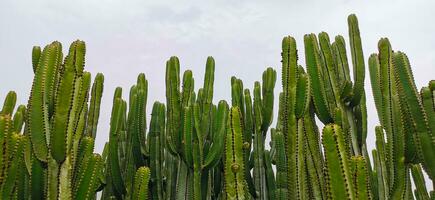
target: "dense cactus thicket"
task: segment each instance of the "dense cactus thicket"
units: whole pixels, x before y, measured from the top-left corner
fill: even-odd
[[[348,48],[343,36],[331,37],[326,33],[304,35],[305,65],[299,63],[296,41],[292,36],[284,37],[282,43],[281,92],[274,92],[278,73],[272,68],[267,68],[262,75],[262,80],[254,83],[251,90],[237,76],[230,79],[231,102],[213,100],[215,59],[207,57],[203,86],[196,92],[193,71],[187,70],[181,74],[179,58],[171,57],[166,63],[166,103],[154,102],[151,113],[147,109],[149,84],[144,74],[139,74],[137,81],[126,95],[121,87],[114,91],[109,133],[109,139],[101,155],[94,152],[94,141],[96,136],[104,78],[102,74],[97,74],[92,82],[91,73],[84,71],[86,50],[84,41],[76,41],[71,44],[67,56],[63,56],[61,43],[55,41],[44,48],[34,47],[32,53],[34,77],[28,104],[16,107],[16,93],[12,91],[7,94],[0,114],[0,199],[135,199],[200,200],[225,199],[229,200],[256,199],[262,200],[319,199],[355,200],[376,199],[411,199],[424,200],[435,199],[434,188],[427,188],[425,181],[435,179],[435,80],[419,90],[415,84],[409,60],[403,52],[393,51],[389,40],[383,37],[378,44],[379,53],[371,54],[366,64],[356,15],[349,15],[348,20],[349,33]],[[374,130],[367,130],[366,96],[364,84],[366,67],[368,67],[379,124]],[[367,134],[376,136],[376,148],[369,152],[366,142]],[[276,93],[277,97],[279,108],[274,108]],[[274,109],[278,111],[278,116],[273,117]],[[151,114],[149,125],[146,117]],[[266,136],[272,139],[266,144]]]

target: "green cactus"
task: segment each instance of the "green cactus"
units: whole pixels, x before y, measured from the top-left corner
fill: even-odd
[[[373,93],[378,114],[382,127],[377,128],[377,132],[378,167],[378,171],[382,175],[378,175],[379,195],[382,199],[395,198],[404,198],[412,195],[409,172],[412,164],[421,163],[431,179],[433,178],[431,172],[431,162],[433,162],[433,150],[431,150],[434,146],[432,132],[424,106],[424,98],[417,92],[408,60],[405,54],[401,52],[393,52],[388,39],[384,38],[379,41],[378,47],[379,49],[379,54],[371,54],[369,61],[370,76],[372,84]],[[386,138],[386,142],[383,141],[383,130],[385,130]],[[429,93],[428,89],[422,88],[423,93]]]
[[[93,138],[89,142],[92,147],[87,154],[82,154],[79,149],[85,139],[85,132],[87,125],[92,127],[94,136],[96,130],[98,114],[92,117],[95,121],[92,125],[86,124],[88,116],[88,107],[87,102],[91,79],[90,73],[84,71],[85,44],[81,41],[75,41],[71,46],[63,64],[62,45],[58,42],[54,42],[44,48],[41,54],[39,46],[34,48],[32,54],[32,61],[35,74],[31,94],[29,100],[26,121],[26,131],[30,137],[32,149],[28,149],[24,156],[30,177],[31,197],[37,199],[41,198],[54,199],[86,199],[94,196],[104,182],[101,178],[102,160],[97,158],[91,158],[93,151]],[[94,102],[91,108],[95,115],[99,110],[100,101]],[[93,93],[92,98],[101,98],[101,94]],[[85,179],[78,177],[83,177],[84,169],[87,173]],[[96,82],[102,90],[102,82]],[[101,73],[98,78],[102,79]]]
[[[134,180],[134,189],[132,199],[137,199],[148,200],[149,198],[149,194],[148,187],[150,179],[150,169],[146,167],[140,167],[137,171]]]
[[[152,195],[152,199],[163,199],[164,195],[163,172],[164,157],[164,153],[165,125],[165,107],[163,103],[155,102],[153,106],[150,125],[149,136],[149,155],[151,175],[150,176],[150,186]]]
[[[92,87],[91,92],[91,96],[88,114],[87,121],[86,125],[87,123],[86,135],[91,137],[94,139],[96,138],[96,134],[98,121],[100,113],[100,107],[103,90],[104,78],[103,74],[99,73],[98,73],[95,78]]]
[[[310,77],[313,94],[313,99],[316,110],[320,120],[325,124],[333,122],[337,123],[338,120],[336,115],[337,111],[341,112],[341,125],[345,131],[350,133],[347,137],[350,142],[349,148],[351,149],[352,155],[363,155],[368,159],[368,155],[365,144],[366,134],[366,126],[365,117],[360,117],[366,113],[365,103],[364,80],[365,76],[364,63],[360,36],[357,19],[355,15],[350,15],[348,18],[351,53],[353,68],[354,81],[353,86],[350,79],[349,70],[344,39],[342,36],[336,36],[335,41],[331,44],[328,34],[324,32],[319,34],[319,43],[317,43],[317,39],[314,34],[306,35],[304,39],[307,70]]]
[[[28,179],[26,182],[26,169],[24,157],[24,151],[28,138],[27,136],[23,135],[21,131],[23,124],[25,113],[26,111],[25,106],[20,105],[14,113],[16,102],[16,92],[10,91],[5,98],[2,110],[0,112],[0,179],[0,195],[1,199],[7,199],[24,198],[29,197],[24,192],[24,187],[29,184]]]
[[[248,186],[245,177],[245,173],[244,171],[245,165],[243,153],[244,153],[243,148],[243,124],[241,110],[237,107],[232,107],[229,116],[227,124],[227,130],[225,146],[225,159],[224,163],[225,167],[225,193],[226,199],[236,200],[243,199],[252,199],[252,198],[248,191]]]
[[[282,90],[279,95],[279,106],[276,127],[269,130],[273,123],[276,71],[269,67],[262,73],[262,82],[255,81],[252,90],[245,88],[241,79],[231,77],[231,109],[223,99],[214,105],[215,59],[207,57],[203,86],[196,91],[192,71],[186,69],[180,79],[180,60],[172,56],[166,63],[166,104],[155,102],[152,109],[149,130],[147,130],[147,114],[148,82],[144,74],[139,74],[136,82],[130,89],[127,102],[122,95],[122,88],[118,87],[114,92],[108,141],[101,156],[94,153],[94,149],[103,90],[104,76],[98,73],[92,84],[90,73],[84,70],[86,48],[83,41],[73,41],[64,60],[60,42],[53,42],[44,48],[34,47],[32,51],[33,84],[27,107],[22,104],[16,108],[17,94],[12,91],[7,94],[0,113],[0,199],[97,199],[97,192],[102,190],[101,199],[178,199],[211,200],[234,199],[302,199],[380,199],[435,199],[435,191],[427,188],[425,174],[433,181],[435,170],[435,105],[435,80],[418,91],[407,56],[400,51],[394,52],[387,38],[379,40],[377,54],[372,54],[368,60],[372,90],[380,124],[373,131],[376,137],[376,148],[371,151],[373,166],[370,162],[366,141],[368,135],[366,102],[364,86],[365,66],[360,33],[356,16],[348,16],[349,40],[353,72],[352,81],[344,36],[336,36],[332,42],[327,33],[304,35],[305,69],[298,64],[296,41],[292,36],[283,37],[282,46]],[[269,131],[271,136],[270,149],[264,145]],[[320,134],[316,116],[325,126]]]

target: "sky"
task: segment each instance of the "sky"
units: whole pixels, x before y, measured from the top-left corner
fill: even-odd
[[[389,37],[393,49],[404,51],[410,59],[417,87],[427,85],[428,81],[435,78],[435,26],[433,22],[435,18],[435,1],[407,0],[391,1],[360,0],[296,1],[292,0],[278,1],[245,0],[233,1],[226,0],[216,1],[177,1],[115,0],[104,1],[92,0],[64,1],[50,1],[0,0],[0,102],[9,90],[18,92],[18,103],[26,105],[33,78],[31,59],[31,50],[34,45],[43,46],[55,40],[62,42],[65,55],[70,43],[77,39],[85,40],[87,47],[85,69],[94,75],[100,71],[106,76],[95,152],[102,152],[104,144],[108,139],[109,120],[114,89],[119,86],[124,89],[124,95],[127,99],[129,87],[134,84],[139,73],[145,73],[149,82],[147,114],[149,118],[153,101],[165,102],[165,62],[171,55],[179,56],[182,70],[191,69],[194,74],[197,90],[203,81],[203,75],[207,56],[213,56],[216,62],[214,103],[222,99],[231,101],[230,78],[234,75],[242,79],[245,87],[253,88],[254,81],[261,80],[262,72],[268,67],[273,67],[278,73],[275,95],[281,91],[281,39],[288,34],[296,38],[299,54],[299,63],[304,66],[303,35],[309,33],[328,32],[331,38],[338,34],[343,35],[349,45],[348,35],[347,16],[353,12],[358,16],[366,65],[366,86],[368,117],[368,134],[367,143],[370,150],[375,146],[374,127],[379,124],[373,100],[368,73],[367,60],[370,54],[377,52],[377,42],[382,37]],[[274,114],[274,125],[277,118]]]

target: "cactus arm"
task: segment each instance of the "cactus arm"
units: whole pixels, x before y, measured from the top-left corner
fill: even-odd
[[[351,79],[349,73],[349,67],[346,53],[345,42],[343,36],[339,35],[335,37],[335,41],[332,44],[333,53],[335,57],[337,74],[340,91],[340,97],[342,101],[346,103],[350,101],[353,95],[353,91]]]
[[[17,110],[14,115],[13,120],[13,131],[16,133],[20,133],[23,127],[25,119],[24,118],[26,115],[26,107],[24,105],[20,105],[17,109]]]
[[[325,158],[326,174],[327,178],[326,178],[328,198],[331,199],[348,199],[349,195],[348,191],[345,190],[346,186],[346,182],[342,168],[340,162],[334,162],[335,160],[339,161],[341,160],[338,151],[336,143],[336,137],[332,131],[323,131],[322,139],[322,143],[324,148]]]
[[[192,107],[193,111],[192,110],[193,121],[193,125],[191,125],[195,128],[192,131],[192,137],[193,141],[204,141],[205,139],[203,136],[201,127],[200,116],[200,105],[197,103],[193,103]],[[199,149],[198,150],[198,155],[200,163],[200,166],[203,162],[204,156],[204,143],[202,142],[198,142]],[[207,144],[207,148],[208,150],[208,145],[210,144]],[[194,96],[194,93],[191,95]]]
[[[164,157],[163,153],[164,149],[163,143],[161,143],[161,138],[164,137],[164,132],[165,112],[165,108],[164,104],[155,101],[153,107],[150,125],[149,135],[150,143],[149,141],[150,149],[150,159],[151,179],[150,184],[151,182],[151,190],[153,195],[158,199],[163,199],[163,193],[164,195],[163,186],[163,172],[162,168],[163,168]]]
[[[351,53],[353,68],[354,83],[353,94],[354,94],[350,104],[353,106],[358,105],[360,101],[363,94],[364,89],[365,69],[364,59],[361,41],[360,32],[356,15],[352,14],[353,15],[349,15],[348,19],[349,35],[350,41]]]
[[[364,157],[360,156],[355,156],[357,157],[352,157],[352,161],[354,165],[355,170],[354,179],[354,183],[356,194],[356,198],[360,200],[367,200],[372,199],[370,189],[371,191],[371,188],[369,182],[369,175],[368,171],[366,167],[367,165],[365,160]]]
[[[394,119],[394,115],[393,111],[397,111],[397,101],[396,94],[397,92],[392,81],[393,77],[392,64],[392,51],[391,46],[388,39],[381,39],[378,44],[379,54],[379,61],[380,71],[379,69],[380,84],[382,93],[381,97],[382,115],[379,117],[381,122],[382,127],[385,129],[387,142],[386,145],[386,158],[389,173],[390,183],[390,188],[393,187],[393,183],[395,178],[395,170],[394,166],[395,158],[393,150],[393,146],[396,142],[393,142],[393,134],[397,131],[393,131],[399,126]],[[400,147],[403,144],[399,144]],[[395,153],[401,153],[400,151]]]
[[[46,161],[48,154],[48,138],[50,137],[49,118],[49,112],[50,105],[54,105],[52,101],[49,97],[54,91],[53,84],[56,71],[55,69],[61,61],[61,48],[59,43],[52,43],[45,48],[40,58],[33,82],[31,93],[28,106],[29,111],[28,114],[28,126],[32,142],[32,146],[36,157],[42,161]]]
[[[51,153],[53,157],[58,163],[62,163],[65,159],[67,147],[66,141],[67,139],[67,129],[69,122],[73,120],[69,118],[71,113],[69,112],[72,108],[73,100],[73,91],[80,90],[74,86],[80,86],[81,79],[75,80],[75,76],[74,69],[70,66],[65,66],[65,69],[61,78],[60,85],[58,89],[57,99],[56,97],[55,112],[52,133],[50,139],[50,147]],[[74,85],[76,81],[77,85]]]
[[[0,166],[2,167],[0,170],[0,183],[2,182],[4,177],[6,173],[5,171],[6,167],[3,166],[7,166],[10,164],[8,159],[9,153],[8,154],[9,148],[9,143],[11,136],[10,131],[11,125],[10,116],[1,114],[0,117],[0,148]]]
[[[11,194],[13,194],[13,190],[16,185],[17,180],[20,167],[23,165],[23,156],[24,140],[24,136],[16,134],[12,134],[11,139],[9,142],[12,143],[12,148],[10,153],[9,162],[6,166],[9,165],[7,169],[3,169],[3,170],[7,170],[5,176],[6,177],[2,177],[1,191],[3,199],[9,199]]]
[[[77,151],[78,152],[76,158],[77,162],[75,165],[75,171],[73,179],[73,183],[77,183],[79,178],[79,174],[81,174],[85,167],[81,167],[84,165],[85,159],[86,159],[91,156],[92,156],[94,149],[94,140],[90,137],[86,137],[82,138]]]
[[[15,190],[14,192],[16,196],[14,197],[17,199],[29,199],[29,191],[30,193],[29,186],[29,175],[26,168],[24,157],[24,152],[27,147],[26,148],[27,144],[28,136],[23,136],[23,151],[21,157],[21,164],[18,170],[19,170],[17,173],[17,177]]]
[[[265,150],[264,155],[264,159],[266,178],[268,199],[275,199],[276,185],[274,173],[272,166],[272,162],[269,150]]]
[[[296,103],[295,95],[297,83],[298,76],[297,57],[296,42],[294,38],[290,37],[285,37],[282,42],[282,83],[284,95],[284,107],[288,108],[287,112],[294,112]],[[287,122],[283,122],[284,124]]]
[[[336,199],[355,199],[354,194],[354,190],[351,184],[350,166],[348,162],[349,156],[348,158],[347,152],[344,146],[344,141],[343,134],[340,127],[337,125],[332,124],[325,126],[323,130],[322,141],[324,149],[325,157],[327,181],[327,190],[329,198]]]
[[[97,127],[100,111],[100,107],[104,84],[104,78],[103,74],[99,73],[98,73],[95,78],[92,86],[91,93],[91,97],[88,115],[87,120],[87,125],[86,130],[87,134],[86,135],[90,136],[95,139],[96,135]]]
[[[146,162],[143,156],[147,154],[146,145],[146,120],[145,115],[146,111],[147,91],[147,81],[144,74],[139,74],[137,79],[137,83],[135,88],[131,92],[132,100],[130,103],[131,105],[129,109],[128,124],[128,131],[129,135],[127,140],[130,142],[131,146],[126,148],[131,148],[130,152],[131,151],[134,164],[134,168],[130,175],[132,180],[137,167],[144,166]]]
[[[61,198],[59,195],[60,191],[59,190],[60,181],[59,174],[60,167],[56,160],[51,157],[49,157],[46,166],[47,180],[46,185],[47,189],[47,194],[46,194],[48,199],[56,199]]]
[[[2,111],[1,109],[0,114],[7,115],[13,116],[12,115],[12,114],[15,108],[17,96],[15,92],[13,91],[9,91],[4,101]]]
[[[32,63],[33,71],[36,75],[36,73],[38,65],[41,55],[41,48],[38,46],[34,46],[32,49]]]
[[[324,81],[324,88],[327,100],[330,106],[331,111],[332,110],[337,107],[340,102],[338,88],[336,66],[335,61],[333,56],[333,52],[331,48],[330,41],[328,34],[324,32],[319,34],[319,40],[321,56],[323,59],[322,65]]]
[[[79,119],[78,120],[76,129],[73,140],[73,145],[71,149],[70,155],[73,159],[73,163],[72,164],[73,168],[75,168],[77,163],[80,162],[81,157],[77,157],[81,152],[80,148],[83,142],[87,145],[92,146],[92,149],[91,154],[93,151],[94,139],[84,135],[85,133],[86,126],[87,106],[84,106],[81,111],[79,115]],[[86,140],[86,143],[81,141]]]
[[[283,135],[281,132],[277,131],[274,139],[274,143],[276,150],[276,187],[275,198],[278,200],[283,200],[288,199],[288,184],[286,178],[287,180],[287,162],[285,150],[285,140]]]
[[[225,148],[225,153],[226,152],[224,164],[225,166],[225,192],[227,200],[238,199],[249,199],[248,195],[247,186],[245,175],[244,171],[245,165],[243,157],[243,139],[241,122],[241,110],[237,107],[232,107],[229,115],[227,132]]]
[[[206,70],[204,78],[203,91],[203,101],[201,104],[202,115],[201,118],[201,126],[200,124],[202,138],[207,138],[211,131],[211,129],[210,131],[212,119],[211,121],[212,113],[213,89],[214,83],[215,62],[212,56],[207,58],[206,66]]]
[[[379,40],[378,45],[379,52],[378,59],[380,69],[379,70],[377,77],[379,77],[379,82],[380,88],[381,93],[376,90],[373,96],[377,96],[381,94],[379,101],[375,101],[375,103],[380,102],[380,106],[376,106],[378,107],[382,106],[382,117],[380,117],[381,125],[385,128],[387,133],[387,137],[392,137],[388,134],[392,134],[391,125],[391,111],[387,109],[391,108],[391,104],[392,100],[391,99],[392,93],[390,90],[392,84],[391,80],[393,76],[391,69],[392,67],[392,51],[391,46],[387,38],[383,38]],[[373,72],[374,76],[377,74],[376,65],[373,65]],[[376,80],[374,79],[371,80],[376,84],[378,81],[374,82]]]
[[[177,181],[176,186],[176,198],[174,199],[186,200],[191,199],[192,186],[193,180],[192,182],[191,177],[189,174],[189,168],[181,159],[178,165],[178,168],[176,176],[177,176],[176,181]]]
[[[321,73],[320,69],[321,63],[318,46],[316,37],[314,34],[304,35],[305,53],[306,63],[307,67],[307,71],[309,75],[311,83],[311,88],[313,100],[316,110],[316,112],[320,120],[324,123],[332,123],[332,117],[330,114],[328,106],[326,102],[324,90],[322,89],[324,84],[321,78]]]
[[[211,169],[216,167],[220,160],[224,151],[225,147],[226,123],[228,119],[228,109],[229,111],[228,104],[224,101],[223,100],[219,102],[218,107],[216,123],[216,130],[214,134],[213,142],[207,155],[204,161],[204,163],[202,167],[206,170]]]
[[[167,110],[167,138],[168,142],[167,142],[169,149],[171,153],[176,154],[181,142],[180,133],[181,110],[180,109],[180,93],[179,89],[180,85],[179,70],[180,70],[179,61],[177,57],[171,57],[166,64],[166,88]]]
[[[142,154],[146,153],[146,133],[145,133],[147,128],[146,117],[146,106],[148,94],[148,81],[143,73],[140,73],[137,78],[138,96],[138,103],[139,118],[138,127],[139,129],[137,133],[140,134],[136,137],[139,139],[140,143],[140,149]]]
[[[284,136],[285,140],[285,147],[287,166],[287,184],[288,198],[293,199],[298,198],[297,193],[298,178],[297,175],[297,153],[296,148],[297,120],[295,114],[294,115],[296,100],[296,88],[298,68],[297,64],[297,60],[296,43],[294,38],[290,37],[284,37],[282,44],[282,72],[283,98],[282,125],[282,132]]]
[[[98,187],[98,179],[99,173],[103,172],[101,171],[100,171],[103,165],[103,162],[101,156],[97,154],[91,154],[86,157],[83,163],[82,170],[80,174],[79,173],[79,178],[76,186],[76,190],[74,193],[74,199],[81,200],[90,199],[95,193]]]
[[[133,198],[131,199],[135,199],[148,200],[149,198],[149,194],[148,190],[150,178],[150,169],[147,167],[140,167],[136,172],[135,178],[134,181],[134,187]]]
[[[69,49],[70,54],[72,53],[71,57],[70,58],[70,63],[71,61],[76,71],[78,76],[81,76],[83,72],[85,62],[85,58],[86,48],[85,43],[82,41],[81,41],[78,40],[73,42]]]
[[[255,81],[254,86],[254,106],[253,104],[254,112],[254,117],[255,121],[254,125],[254,137],[253,154],[254,168],[253,172],[255,191],[256,189],[256,194],[259,199],[267,199],[266,173],[265,169],[264,160],[264,139],[262,129],[262,120],[263,120],[261,92],[260,83]]]
[[[261,129],[263,133],[264,137],[267,131],[273,120],[273,116],[274,94],[274,89],[276,81],[276,71],[269,67],[263,72],[262,79],[262,98],[263,96],[262,111],[263,119]]]
[[[246,146],[250,149],[252,145],[252,138],[254,135],[254,119],[255,121],[253,114],[254,112],[252,102],[252,98],[249,89],[245,89],[244,92],[245,113],[244,120],[243,141],[247,143],[244,145]],[[246,153],[245,156],[249,157],[248,153],[247,155]]]
[[[424,200],[428,200],[430,199],[429,196],[427,189],[426,190],[426,185],[422,170],[419,164],[416,165],[411,165],[410,169],[411,169],[412,178],[413,178],[416,190],[415,194],[416,192],[420,198],[418,199]]]
[[[310,111],[305,114],[303,119],[304,137],[303,135],[306,145],[305,154],[309,181],[311,184],[314,199],[322,199],[326,198],[323,168],[324,168],[324,162],[322,153],[320,145],[320,141],[319,132],[316,125],[314,117],[314,108],[311,104]]]
[[[388,199],[389,195],[389,179],[387,178],[389,173],[387,170],[389,170],[389,167],[387,166],[386,157],[384,135],[384,133],[381,126],[376,126],[375,128],[376,140],[376,147],[378,159],[377,166],[378,164],[377,170],[376,170],[378,174],[378,187],[380,188],[379,193],[379,198],[382,199]]]
[[[53,51],[49,51],[47,56],[48,60],[45,62],[46,68],[44,80],[44,100],[43,100],[48,110],[48,114],[51,115],[53,111],[55,102],[55,96],[58,83],[58,76],[60,67],[62,60],[63,55],[62,54],[62,47],[60,43],[56,41],[52,43],[51,42],[50,47]]]
[[[354,113],[354,118],[355,120],[357,137],[358,147],[363,155],[368,157],[366,152],[366,148],[367,128],[367,116],[366,99],[365,92],[364,90],[361,98],[360,103],[360,104],[354,107],[353,111]]]
[[[346,52],[345,43],[343,36],[339,35],[335,37],[335,41],[332,45],[332,47],[334,51],[335,58],[337,62],[337,67],[338,75],[340,82],[340,84],[342,84],[346,81],[350,82],[349,67],[348,60]]]
[[[380,157],[378,154],[378,153],[377,149],[373,149],[371,153],[372,153],[373,163],[373,168],[371,176],[372,178],[372,187],[373,199],[385,200],[385,190],[383,184],[383,180],[384,178],[381,171],[382,171],[379,165],[380,161]]]
[[[299,79],[298,79],[296,95],[297,98],[295,110],[295,114],[297,118],[302,118],[307,110],[310,104],[311,95],[310,90],[311,92],[310,85],[310,81],[308,75],[304,73],[301,73]]]
[[[109,158],[108,160],[110,167],[110,173],[112,181],[114,186],[115,194],[120,197],[126,193],[123,178],[119,167],[118,148],[118,134],[119,129],[122,119],[122,107],[123,99],[117,98],[114,102],[111,118],[110,127],[109,150],[108,154]]]
[[[296,164],[297,170],[298,181],[297,186],[297,196],[301,199],[310,199],[310,196],[312,196],[311,192],[309,190],[307,172],[306,165],[307,167],[306,160],[306,155],[305,157],[307,147],[305,142],[304,141],[305,130],[303,124],[303,119],[299,119],[298,122],[296,140],[296,152],[297,166]]]
[[[244,160],[246,168],[244,168],[245,172],[245,176],[248,186],[249,192],[255,196],[255,188],[253,180],[251,176],[250,169],[252,168],[250,164],[250,160],[252,144],[254,124],[252,103],[251,96],[248,89],[243,90],[243,84],[242,80],[232,77],[231,81],[232,85],[231,84],[232,90],[232,103],[233,107],[238,107],[241,113],[242,121],[241,125],[242,127],[243,151]]]
[[[435,91],[432,87],[432,89],[429,87],[422,87],[421,91],[420,89],[420,94],[422,102],[425,112],[427,115],[428,123],[432,132],[435,131]],[[435,86],[435,80],[433,80],[428,84],[434,84]]]
[[[243,82],[239,79],[238,79],[234,76],[232,77],[231,78],[231,94],[232,104],[233,108],[235,106],[239,107],[244,119],[245,108],[243,96],[244,92],[243,87]]]
[[[36,158],[36,156],[32,156],[31,181],[30,179],[31,187],[31,198],[34,199],[45,199],[46,197],[46,191],[45,187],[46,177],[46,173],[44,169],[44,163],[43,163]]]
[[[184,108],[189,107],[187,106],[191,105],[193,95],[192,97],[192,95],[194,92],[194,82],[193,75],[191,70],[186,70],[183,75],[183,82],[181,96],[181,102],[182,110],[181,108],[182,115],[180,116],[184,116]]]
[[[193,134],[194,129],[193,112],[193,107],[186,107],[184,111],[183,122],[183,138],[182,142],[184,151],[183,153],[185,162],[186,162],[187,166],[192,167],[193,167],[193,156],[195,156],[192,151],[193,147],[193,142],[194,132]]]
[[[382,116],[383,115],[382,111],[383,107],[382,95],[380,75],[380,71],[379,56],[376,54],[371,54],[369,58],[369,64],[370,80],[375,104],[378,115],[378,116]],[[383,123],[383,119],[380,119],[380,122]]]
[[[205,102],[205,103],[203,106],[203,112],[206,112],[206,109],[210,109],[207,107],[211,106],[211,105],[213,98],[213,90],[214,80],[215,62],[212,56],[207,58],[206,67],[206,71],[204,79],[204,83],[203,87],[204,91],[203,95]]]
[[[192,173],[193,179],[193,189],[193,194],[190,199],[199,200],[202,198],[202,186],[203,188],[201,177],[202,172],[201,169],[201,162],[200,147],[199,143],[197,139],[196,138],[193,142],[192,146],[193,160],[193,175]],[[204,192],[206,192],[205,189]]]

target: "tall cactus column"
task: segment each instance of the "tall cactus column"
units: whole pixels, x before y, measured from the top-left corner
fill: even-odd
[[[303,170],[304,166],[303,147],[303,138],[302,131],[300,131],[302,124],[298,122],[304,115],[308,108],[310,96],[309,80],[307,76],[297,64],[297,53],[295,39],[289,36],[284,38],[282,42],[282,80],[283,92],[280,101],[282,101],[282,106],[280,119],[282,124],[282,130],[285,140],[287,167],[287,174],[288,198],[293,199],[305,198],[306,192],[301,192],[306,186],[305,179]]]
[[[150,125],[149,136],[149,147],[151,176],[150,180],[152,199],[158,200],[160,199],[164,199],[165,192],[163,176],[164,156],[165,151],[164,147],[165,125],[165,105],[156,101],[153,106]]]
[[[253,173],[254,179],[254,183],[258,199],[268,199],[269,192],[267,184],[265,156],[265,146],[264,144],[269,127],[272,122],[273,113],[274,93],[274,89],[276,81],[276,71],[271,68],[267,68],[263,73],[262,80],[263,78],[262,89],[259,82],[255,82],[254,87],[254,94],[253,113],[252,113],[254,120],[253,119],[254,124],[253,128],[254,130],[253,134],[254,138],[253,153],[254,170]]]
[[[248,186],[245,177],[245,171],[244,173],[245,163],[243,157],[243,134],[242,130],[243,126],[240,109],[237,107],[232,107],[230,113],[227,124],[227,130],[225,146],[225,158],[224,162],[225,168],[225,191],[226,199],[232,200],[247,199],[252,199],[252,198],[248,190]]]

